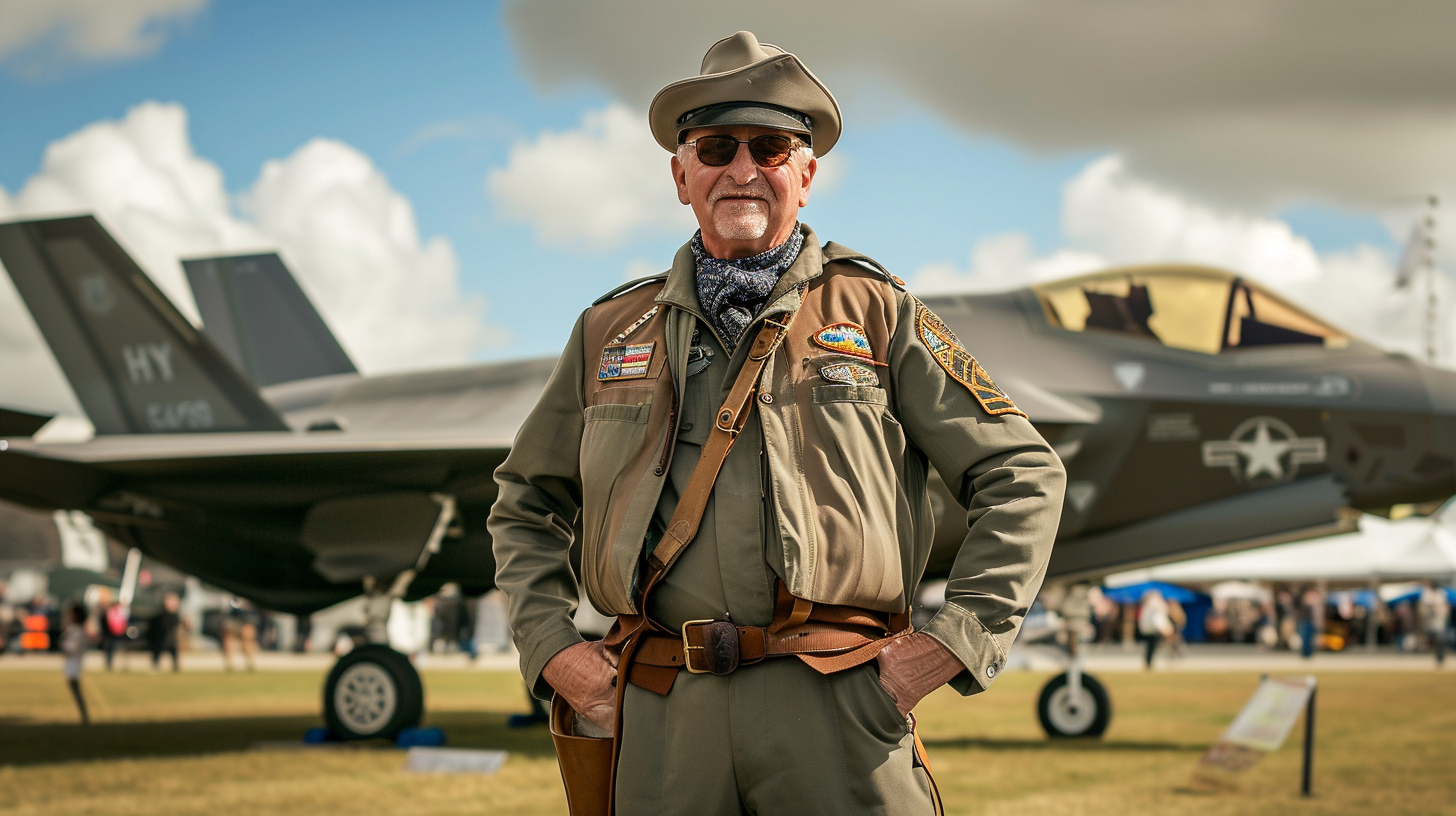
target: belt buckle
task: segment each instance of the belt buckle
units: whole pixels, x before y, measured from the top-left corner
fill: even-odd
[[[727,675],[738,667],[740,660],[739,640],[737,627],[729,621],[709,620],[686,621],[682,627],[682,637],[685,669],[694,674],[713,674],[719,676]],[[703,627],[703,645],[692,645],[689,639],[689,632],[695,627]],[[696,668],[693,658],[695,652],[700,653],[707,668]]]

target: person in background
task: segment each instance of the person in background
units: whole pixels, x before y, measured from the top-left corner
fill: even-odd
[[[167,592],[164,596],[162,609],[150,620],[147,631],[147,639],[151,654],[152,672],[158,671],[161,655],[165,652],[170,654],[173,673],[179,671],[178,656],[178,633],[181,626],[181,619],[178,612],[180,604],[179,596],[174,592]]]
[[[241,650],[246,671],[255,671],[255,658],[258,646],[256,617],[247,602],[234,597],[222,621],[222,647],[225,671],[233,671],[233,655],[236,651]]]
[[[0,655],[9,649],[12,636],[12,628],[15,622],[13,607],[6,601],[7,589],[5,582],[0,581]]]
[[[1416,612],[1413,604],[1408,600],[1402,600],[1394,605],[1393,613],[1395,621],[1395,626],[1392,638],[1399,651],[1412,651],[1418,647]]]
[[[101,646],[105,653],[107,671],[112,671],[115,653],[119,650],[125,651],[128,635],[129,616],[126,608],[118,601],[114,600],[104,608],[100,624],[101,638]],[[123,653],[123,669],[126,657]]]
[[[90,640],[86,631],[88,615],[84,606],[78,604],[66,608],[65,623],[61,638],[61,650],[64,656],[63,673],[77,705],[82,725],[89,725],[89,717],[80,685],[80,678],[84,656]]]
[[[292,646],[293,653],[305,653],[312,650],[311,637],[312,623],[310,615],[297,615],[296,620],[295,636]]]
[[[1155,589],[1150,589],[1142,596],[1137,617],[1137,626],[1139,637],[1145,642],[1145,670],[1151,670],[1156,650],[1159,644],[1173,634],[1173,626],[1166,601],[1161,593]]]
[[[1183,634],[1187,624],[1187,615],[1183,607],[1177,600],[1170,598],[1166,600],[1168,615],[1170,623],[1170,631],[1168,635],[1168,653],[1170,657],[1181,658],[1185,651],[1185,643]]]
[[[1447,631],[1451,616],[1451,606],[1445,588],[1436,587],[1431,581],[1424,581],[1419,600],[1419,615],[1424,632],[1434,653],[1437,668],[1443,667],[1446,647]]]
[[[1314,588],[1309,588],[1303,593],[1297,614],[1297,628],[1300,644],[1301,656],[1307,659],[1312,657],[1318,645],[1318,638],[1322,630],[1324,598],[1321,592]]]
[[[450,652],[459,645],[458,641],[460,626],[461,600],[459,586],[452,582],[444,585],[434,599],[434,608],[431,623],[431,637],[427,650],[433,652]]]

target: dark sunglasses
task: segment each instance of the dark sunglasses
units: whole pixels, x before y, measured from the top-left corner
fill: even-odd
[[[751,158],[757,166],[768,168],[777,167],[785,163],[794,150],[801,144],[798,140],[780,135],[764,134],[745,140],[726,135],[706,135],[683,143],[694,148],[698,159],[705,165],[715,167],[726,166],[734,160],[740,144],[746,144]]]

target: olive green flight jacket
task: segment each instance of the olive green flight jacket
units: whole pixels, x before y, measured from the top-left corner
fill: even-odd
[[[968,512],[969,530],[950,572],[944,608],[922,629],[956,655],[968,669],[950,683],[964,695],[986,689],[1006,662],[1006,654],[1042,582],[1060,516],[1066,475],[1056,454],[937,317],[873,262],[831,242],[821,248],[806,225],[804,247],[726,365],[730,383],[763,319],[790,320],[787,336],[765,369],[755,410],[764,468],[761,507],[718,509],[767,517],[763,558],[794,595],[813,601],[898,613],[908,609],[929,557],[935,524],[926,484],[931,463]],[[550,696],[540,674],[551,656],[582,639],[570,622],[579,596],[569,557],[574,522],[581,521],[581,571],[588,599],[604,614],[636,613],[635,585],[652,528],[678,436],[693,331],[712,331],[697,302],[694,257],[684,245],[667,275],[622,288],[594,304],[580,318],[545,390],[495,475],[500,492],[488,522],[497,561],[496,582],[508,596],[510,622],[527,683],[538,696]]]

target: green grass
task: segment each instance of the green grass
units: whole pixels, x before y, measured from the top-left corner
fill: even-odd
[[[255,741],[296,740],[318,722],[321,676],[311,672],[265,672],[254,674],[88,674],[84,682],[97,724],[86,729],[72,724],[76,714],[62,680],[53,672],[0,672],[0,814],[277,814],[285,816],[365,811],[371,814],[564,813],[564,802],[548,736],[540,729],[514,731],[504,726],[505,716],[522,708],[523,688],[513,673],[425,672],[429,724],[445,728],[452,746],[506,749],[511,757],[498,775],[407,775],[399,750],[371,747],[321,751],[247,751]],[[1456,677],[1437,673],[1333,673],[1322,676],[1314,799],[1299,797],[1299,735],[1243,776],[1238,789],[1214,794],[1193,793],[1187,784],[1196,760],[1237,712],[1258,681],[1251,673],[1105,674],[1117,715],[1104,741],[1046,741],[1036,725],[1033,706],[1044,675],[1007,674],[985,695],[965,700],[945,690],[930,697],[916,713],[951,814],[1281,814],[1368,812],[1393,815],[1456,813],[1456,760],[1449,751],[1456,728]]]

